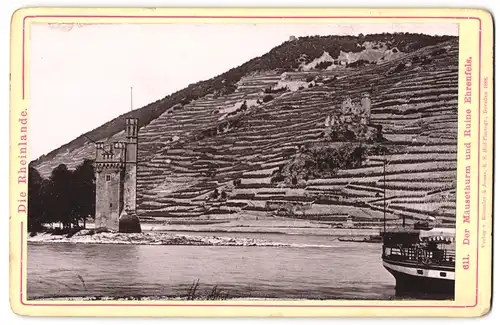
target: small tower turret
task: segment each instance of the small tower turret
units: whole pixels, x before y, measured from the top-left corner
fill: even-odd
[[[137,173],[138,126],[138,118],[126,118],[126,153],[125,166],[124,189],[124,209],[127,213],[136,215],[136,195]]]

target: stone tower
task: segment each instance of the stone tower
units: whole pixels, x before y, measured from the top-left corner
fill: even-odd
[[[370,120],[371,114],[371,101],[370,94],[366,92],[364,92],[361,97],[361,108],[367,125],[371,123],[371,118]]]
[[[136,214],[136,192],[137,170],[138,122],[137,118],[127,118],[126,123],[126,142],[115,142],[108,144],[101,142],[96,143],[95,175],[96,181],[96,200],[95,223],[95,228],[105,228],[116,231],[121,231],[121,223],[125,218],[129,223],[131,218],[135,218],[133,221],[139,224]]]
[[[125,163],[124,186],[124,208],[127,213],[136,215],[136,194],[137,172],[137,161],[138,139],[138,119],[132,118],[128,118],[126,121],[126,156]]]

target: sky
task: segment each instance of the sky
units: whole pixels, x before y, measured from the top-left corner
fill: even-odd
[[[30,101],[29,160],[35,159],[116,117],[132,109],[136,109],[162,98],[195,82],[212,78],[255,57],[263,55],[273,48],[288,40],[290,36],[327,35],[350,35],[401,32],[411,32],[435,35],[458,35],[458,26],[454,24],[395,24],[381,23],[376,24],[185,24],[101,24],[80,26],[76,25],[32,24],[30,36],[29,97]],[[132,102],[130,97],[131,86],[133,90]]]

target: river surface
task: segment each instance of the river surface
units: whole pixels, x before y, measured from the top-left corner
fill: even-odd
[[[286,244],[293,244],[293,247],[258,247],[173,246],[49,243],[30,243],[28,247],[28,266],[27,287],[28,299],[83,297],[186,297],[193,282],[199,280],[198,295],[208,294],[215,285],[230,298],[324,299],[395,299],[395,280],[383,267],[381,261],[381,244],[340,242],[329,236],[266,234],[195,233],[195,235],[254,238]]]

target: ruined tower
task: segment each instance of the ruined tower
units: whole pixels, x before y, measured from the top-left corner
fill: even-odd
[[[371,114],[371,101],[370,94],[366,92],[364,92],[361,97],[361,106],[363,115],[367,125],[371,123],[371,118],[370,120]]]
[[[116,231],[121,230],[121,222],[126,218],[128,223],[132,217],[137,224],[139,224],[136,214],[136,192],[137,170],[138,122],[137,118],[126,118],[126,142],[115,142],[108,144],[101,142],[96,143],[95,175],[96,181],[96,200],[95,223],[95,228],[105,228]]]
[[[381,136],[381,132],[377,131],[376,127],[371,124],[371,100],[370,93],[364,91],[361,95],[360,101],[353,101],[350,97],[346,97],[342,102],[339,109],[335,109],[334,114],[327,116],[324,123],[325,127],[325,131],[323,133],[327,141],[333,140],[338,141],[367,140],[379,139]]]

